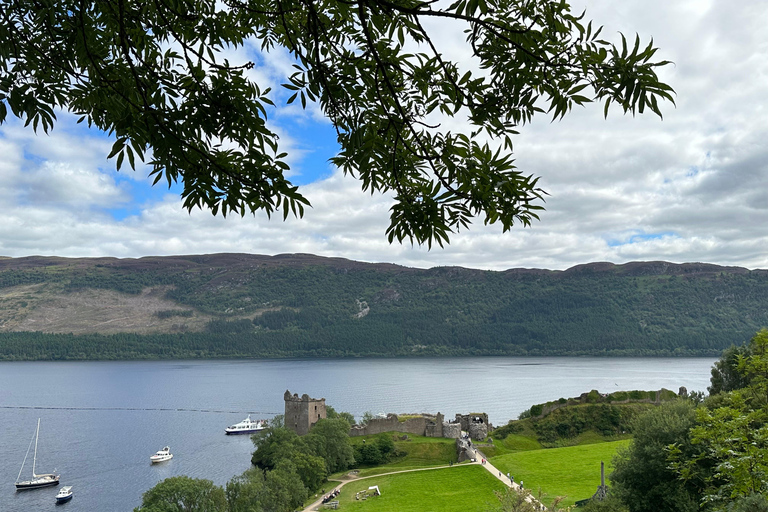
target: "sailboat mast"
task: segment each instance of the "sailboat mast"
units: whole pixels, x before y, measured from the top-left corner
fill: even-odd
[[[18,483],[25,464],[28,457],[28,454],[31,449],[33,440],[34,440],[34,436],[33,439],[31,439],[29,444],[18,476],[16,482]]]
[[[39,434],[40,418],[39,418],[36,432],[35,443],[35,448],[33,462],[33,469],[32,473],[34,479],[38,476],[35,474],[36,460],[36,456],[38,441]]]

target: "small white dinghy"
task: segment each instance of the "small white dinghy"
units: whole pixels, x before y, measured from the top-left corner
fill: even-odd
[[[170,452],[170,448],[167,446],[157,452],[153,455],[149,457],[152,464],[162,462],[169,460],[173,458],[173,456]]]
[[[72,499],[73,495],[72,486],[63,486],[55,496],[56,503],[64,503]]]

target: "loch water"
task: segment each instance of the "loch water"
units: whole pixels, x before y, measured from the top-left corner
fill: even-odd
[[[494,425],[503,425],[534,404],[576,395],[594,388],[601,392],[639,389],[706,390],[714,358],[526,358],[492,357],[478,358],[289,360],[226,360],[97,362],[0,362],[0,512],[59,510],[80,511],[130,511],[141,504],[141,494],[166,477],[181,475],[209,479],[220,485],[249,468],[253,446],[248,436],[225,436],[224,428],[247,417],[267,419],[282,413],[285,390],[324,399],[337,410],[355,414],[440,412],[450,419],[457,413],[486,412]],[[73,485],[74,500],[57,507],[55,501],[56,487],[18,492],[13,487],[39,417],[41,421],[36,472],[56,471],[61,474],[61,485]],[[175,458],[162,464],[150,465],[149,456],[168,444]],[[21,479],[31,476],[32,458],[31,452]]]

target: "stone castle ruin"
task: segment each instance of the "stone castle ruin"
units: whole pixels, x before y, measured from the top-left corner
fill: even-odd
[[[286,427],[293,430],[300,436],[307,434],[315,423],[321,419],[326,419],[326,409],[325,398],[317,399],[311,398],[305,393],[300,397],[296,394],[291,395],[290,391],[286,390],[284,397],[285,404],[284,423]]]
[[[486,413],[471,413],[466,415],[461,415],[457,414],[455,422],[460,424],[462,430],[468,433],[471,439],[482,440],[486,438],[492,429],[492,425],[488,422],[488,417]]]
[[[489,424],[487,414],[483,413],[474,413],[466,415],[457,414],[454,421],[446,421],[443,415],[439,411],[436,415],[426,414],[411,414],[400,417],[396,414],[389,414],[385,417],[371,419],[364,425],[354,425],[350,431],[350,436],[356,436],[373,435],[386,432],[397,432],[428,437],[437,437],[459,439],[462,431],[467,431],[472,439],[485,439],[492,426]]]
[[[386,432],[396,432],[421,436],[460,439],[462,431],[467,432],[471,439],[480,440],[485,439],[493,428],[489,421],[486,413],[456,414],[454,421],[446,421],[443,414],[439,412],[435,415],[425,413],[403,415],[389,414],[384,417],[370,419],[366,424],[352,426],[349,433],[350,437],[369,435],[374,435]],[[312,398],[305,394],[300,397],[286,389],[284,396],[285,408],[284,423],[286,427],[294,431],[301,436],[307,434],[315,423],[321,419],[326,419],[326,409],[325,398],[318,399]]]

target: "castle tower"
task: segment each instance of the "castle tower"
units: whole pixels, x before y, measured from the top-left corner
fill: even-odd
[[[300,436],[307,434],[311,428],[318,420],[326,418],[326,411],[325,398],[318,399],[310,398],[307,394],[303,394],[300,398],[297,393],[292,395],[287,389],[284,395],[285,406],[284,423],[286,427],[294,431]]]

